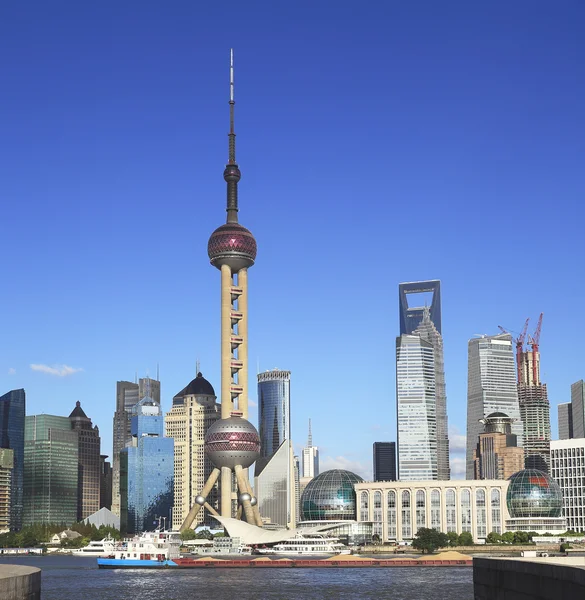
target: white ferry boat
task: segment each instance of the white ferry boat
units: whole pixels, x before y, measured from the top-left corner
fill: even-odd
[[[194,555],[208,556],[251,555],[251,548],[241,543],[240,537],[218,537],[203,543],[191,544],[187,542],[183,545],[189,549],[189,554]],[[200,542],[202,540],[194,540]]]
[[[339,542],[338,538],[329,537],[319,534],[299,534],[294,537],[284,541],[280,542],[269,548],[258,548],[256,551],[261,554],[301,555],[306,556],[328,555],[351,554],[351,550]]]
[[[73,556],[102,557],[111,555],[115,550],[117,542],[112,537],[108,536],[100,541],[92,541],[86,546],[82,548],[73,550],[72,553]]]
[[[99,568],[160,568],[177,566],[173,559],[179,558],[181,542],[179,532],[163,531],[158,530],[153,532],[145,532],[138,536],[126,539],[117,545],[112,553],[107,557],[97,559]]]

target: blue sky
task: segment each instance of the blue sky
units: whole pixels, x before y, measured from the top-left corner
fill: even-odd
[[[225,185],[222,174],[227,155],[229,47],[236,51],[236,126],[240,168],[240,220],[258,240],[258,259],[250,274],[250,367],[291,369],[293,439],[299,447],[305,442],[308,417],[325,466],[344,465],[368,477],[371,472],[371,443],[395,439],[395,337],[398,332],[398,282],[441,278],[448,407],[453,447],[461,446],[466,416],[467,340],[477,334],[498,332],[497,324],[518,332],[526,318],[545,312],[541,342],[543,379],[548,383],[556,437],[556,404],[569,400],[570,384],[585,376],[582,353],[584,285],[585,91],[585,6],[581,1],[520,1],[514,2],[328,2],[203,4],[194,2],[4,3],[0,8],[1,94],[0,105],[0,196],[3,218],[0,241],[3,287],[0,303],[0,392],[24,386],[29,413],[69,414],[77,399],[101,430],[105,452],[110,454],[116,380],[155,374],[159,362],[164,407],[194,375],[197,358],[206,377],[219,389],[219,273],[207,262],[206,245],[210,233],[225,220]],[[75,371],[60,375],[30,369],[37,364]],[[454,452],[454,470],[462,468],[462,454]]]

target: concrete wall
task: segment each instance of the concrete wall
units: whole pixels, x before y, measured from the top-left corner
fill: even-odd
[[[39,568],[15,565],[0,565],[0,598],[3,600],[41,600],[41,572]]]
[[[574,600],[585,597],[585,557],[568,558],[529,558],[521,559],[473,558],[474,580],[474,600]]]

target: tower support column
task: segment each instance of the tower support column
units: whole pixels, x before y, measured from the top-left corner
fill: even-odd
[[[248,419],[248,320],[248,287],[247,268],[243,268],[238,271],[238,286],[242,291],[238,300],[238,307],[241,317],[238,326],[238,333],[243,341],[238,350],[238,357],[242,364],[242,368],[238,372],[238,381],[242,390],[238,402],[238,410],[241,411],[244,419]]]
[[[222,264],[221,267],[221,418],[225,419],[230,417],[232,411],[231,386],[231,358],[232,354],[231,349],[231,314],[232,302],[231,298],[232,276],[230,267],[226,264]]]

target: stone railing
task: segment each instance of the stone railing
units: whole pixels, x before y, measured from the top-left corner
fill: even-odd
[[[474,600],[575,600],[585,597],[585,557],[558,558],[473,558]]]
[[[41,572],[38,568],[16,565],[4,564],[0,566],[0,598],[3,600],[41,600]]]

